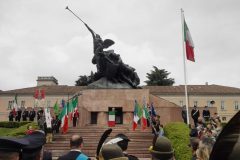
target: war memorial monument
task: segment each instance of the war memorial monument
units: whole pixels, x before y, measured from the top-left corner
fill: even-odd
[[[166,123],[172,121],[181,121],[180,108],[175,105],[175,106],[171,103],[167,101],[157,97],[150,94],[148,89],[143,89],[139,86],[140,80],[137,74],[135,69],[129,65],[124,63],[121,58],[120,55],[115,53],[114,50],[109,50],[107,49],[115,43],[112,39],[107,39],[103,40],[100,35],[96,33],[80,18],[67,7],[65,8],[75,15],[86,27],[91,34],[93,39],[93,53],[92,63],[96,65],[97,71],[95,74],[96,79],[93,83],[89,84],[86,90],[81,91],[79,98],[79,108],[80,114],[79,125],[84,126],[88,124],[96,124],[102,126],[108,125],[108,112],[114,110],[116,114],[115,117],[116,124],[131,125],[133,119],[134,103],[136,99],[141,105],[144,99],[147,103],[154,102],[156,106],[157,111],[161,105],[162,107],[162,111],[161,118],[163,114],[163,118]],[[178,116],[174,113],[179,112]]]

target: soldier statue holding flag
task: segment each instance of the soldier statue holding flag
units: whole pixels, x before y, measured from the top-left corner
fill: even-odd
[[[90,32],[92,34],[93,40],[94,55],[92,59],[92,63],[97,65],[96,81],[89,85],[92,87],[98,88],[102,88],[106,87],[109,88],[108,84],[112,84],[112,88],[137,88],[140,82],[140,80],[134,68],[128,65],[123,63],[121,58],[120,55],[115,53],[114,50],[105,50],[114,44],[114,40],[108,39],[102,40],[102,39],[99,34],[97,34],[83,21],[74,13],[67,7],[65,8],[68,10],[76,16],[80,21],[84,23],[84,24]]]

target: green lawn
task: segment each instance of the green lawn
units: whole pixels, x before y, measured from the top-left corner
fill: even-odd
[[[0,136],[8,136],[6,135],[11,132],[16,128],[0,128]]]

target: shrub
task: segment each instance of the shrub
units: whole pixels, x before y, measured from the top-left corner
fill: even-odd
[[[33,123],[28,123],[24,125],[20,126],[20,127],[13,130],[6,134],[6,136],[11,136],[15,137],[22,136],[26,135],[26,133],[28,126],[30,126],[31,125],[33,129],[39,129],[39,128],[36,122],[31,122]]]
[[[191,149],[188,145],[190,144],[190,140],[189,133],[190,131],[188,127],[185,123],[179,122],[174,122],[167,124],[164,128],[165,133],[166,137],[168,137],[172,143],[174,150],[175,154],[175,158],[178,160],[187,160],[191,159],[192,156]]]
[[[28,121],[20,122],[10,121],[12,122],[8,121],[3,121],[1,122],[0,123],[0,127],[5,128],[17,128],[21,126],[25,125],[32,122]]]

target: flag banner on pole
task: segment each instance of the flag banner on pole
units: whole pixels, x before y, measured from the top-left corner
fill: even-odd
[[[14,118],[17,114],[17,112],[16,112],[18,109],[17,99],[17,95],[16,93],[13,103],[13,112]]]
[[[41,99],[45,99],[45,90],[43,89],[41,90],[40,91],[41,95]]]
[[[70,114],[69,118],[71,122],[72,121],[73,115],[73,110],[74,110],[73,106],[72,101],[68,101],[70,102],[67,102],[68,108],[68,113]]]
[[[150,116],[152,117],[156,117],[156,113],[153,103],[151,103],[150,110]]]
[[[59,115],[60,111],[58,103],[58,101],[56,101],[54,107],[53,106],[54,110],[54,113],[57,117]]]
[[[142,115],[142,109],[139,105],[135,99],[134,113],[133,122],[133,132],[137,127],[138,121],[141,119]]]
[[[110,127],[114,127],[115,125],[115,111],[109,111],[109,115],[108,126]]]
[[[68,128],[68,115],[67,111],[68,111],[66,103],[60,114],[58,118],[60,121],[61,119],[61,124],[62,132],[63,134],[67,132]]]
[[[50,109],[49,108],[45,108],[44,111],[45,115],[45,119],[47,127],[48,128],[52,128],[51,122],[52,120],[50,112]]]
[[[188,60],[195,62],[194,53],[194,46],[192,38],[190,32],[186,23],[184,19],[184,37],[186,52],[186,56]]]
[[[142,128],[143,130],[146,129],[147,125],[147,120],[150,118],[148,110],[145,101],[142,108]]]
[[[34,94],[34,98],[37,99],[38,99],[39,95],[39,91],[40,90],[36,89]]]

